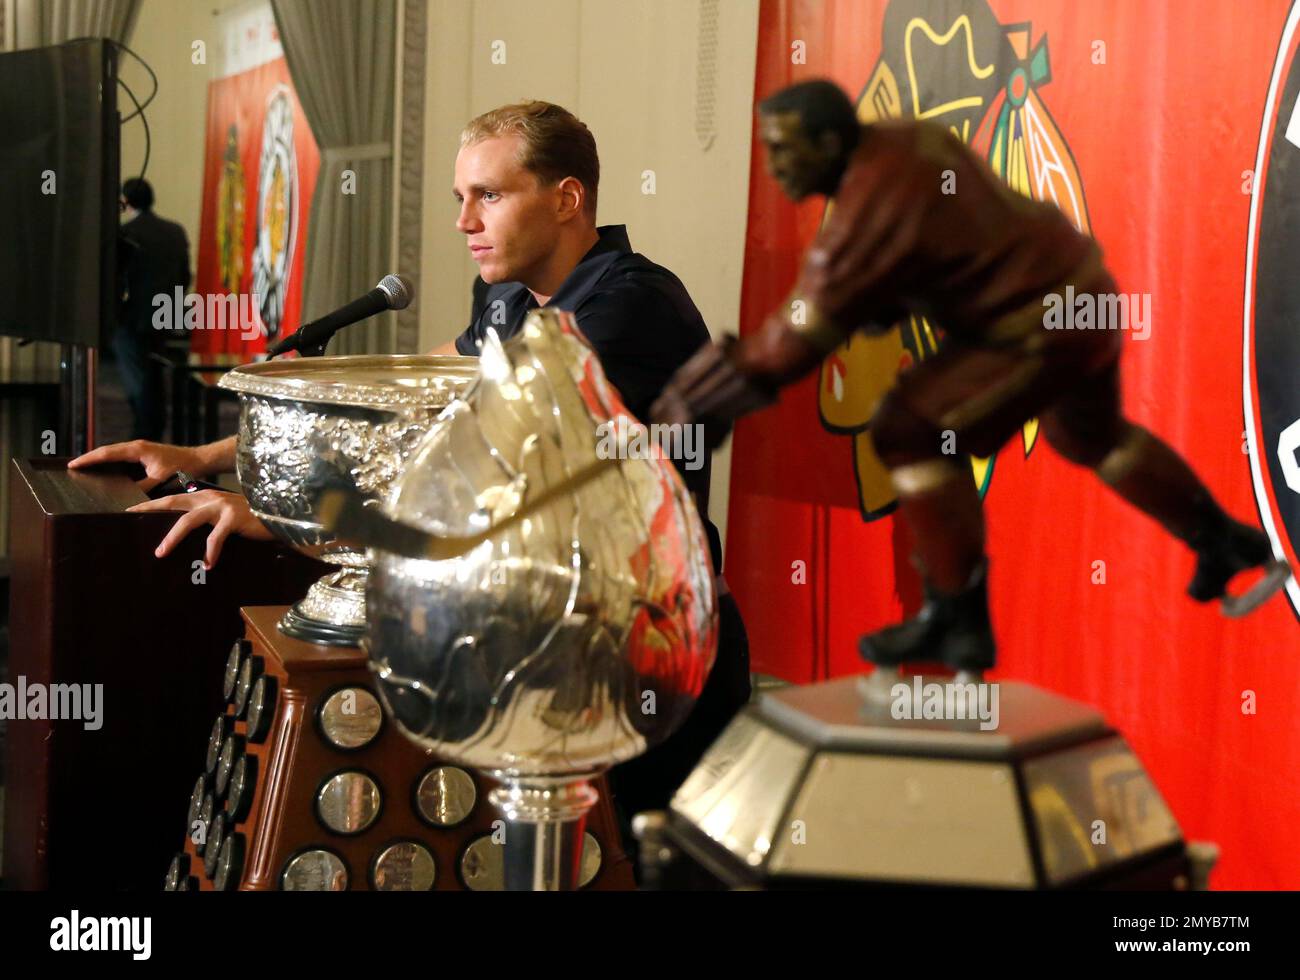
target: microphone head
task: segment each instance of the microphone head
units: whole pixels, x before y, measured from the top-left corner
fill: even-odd
[[[388,274],[378,284],[376,288],[383,292],[388,299],[388,308],[395,310],[401,310],[406,308],[414,298],[414,286],[408,278],[399,274]]]

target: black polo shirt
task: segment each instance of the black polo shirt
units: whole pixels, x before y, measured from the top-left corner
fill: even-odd
[[[632,250],[624,225],[598,227],[599,238],[545,306],[569,311],[597,354],[606,375],[635,417],[648,423],[650,407],[674,372],[710,338],[706,325],[683,284],[673,273]],[[454,344],[462,355],[477,356],[488,328],[494,328],[503,341],[520,331],[527,313],[539,307],[529,289],[517,282],[489,285],[476,281],[471,323]],[[705,450],[701,469],[686,470],[681,460],[675,461],[688,488],[698,497],[716,568],[721,569],[719,533],[706,518],[711,455]]]

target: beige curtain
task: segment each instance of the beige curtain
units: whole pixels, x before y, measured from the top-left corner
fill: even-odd
[[[127,44],[134,26],[142,0],[11,0],[13,11],[13,46],[15,50],[56,44],[79,37],[108,37]]]
[[[396,23],[396,0],[272,0],[272,6],[294,86],[323,157],[309,218],[304,289],[304,321],[314,319],[369,291],[390,271]],[[395,349],[392,313],[344,329],[330,344],[328,353],[390,353]]]
[[[52,45],[80,37],[107,37],[128,44],[143,0],[0,0],[0,50],[15,50]],[[10,498],[10,457],[16,453],[29,454],[39,445],[41,425],[31,403],[0,401],[0,527],[0,562],[8,553],[8,502]],[[59,367],[59,345],[37,342],[21,346],[12,338],[0,337],[0,377],[7,378],[56,375]]]

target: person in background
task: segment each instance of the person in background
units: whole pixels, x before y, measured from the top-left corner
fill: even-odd
[[[154,214],[154,189],[142,178],[131,178],[123,184],[121,202],[123,221],[119,236],[119,310],[112,344],[132,413],[132,439],[159,440],[166,420],[162,394],[162,365],[150,356],[180,324],[166,324],[167,329],[158,329],[154,323],[155,310],[154,297],[161,295],[171,296],[176,288],[187,289],[191,280],[188,242],[183,226]]]

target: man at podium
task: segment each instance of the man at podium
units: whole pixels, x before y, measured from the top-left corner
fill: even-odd
[[[651,402],[680,366],[709,341],[708,329],[682,282],[670,271],[633,251],[624,226],[596,226],[596,203],[600,168],[595,141],[587,127],[567,110],[547,102],[533,101],[499,108],[472,120],[462,133],[453,191],[461,206],[456,224],[481,271],[474,320],[458,338],[431,353],[474,356],[489,327],[504,341],[518,331],[529,311],[549,305],[571,311],[631,413],[647,419]],[[721,538],[708,517],[709,457],[698,460],[674,460],[696,502],[707,532],[719,591],[720,630],[717,660],[696,707],[678,734],[647,755],[613,771],[612,780],[626,820],[641,810],[662,808],[706,748],[747,701],[750,693],[748,643],[738,606],[721,577]],[[270,538],[242,495],[206,489],[140,503],[131,511],[184,510],[155,553],[162,558],[193,529],[210,523],[205,560],[211,568],[229,535]],[[70,462],[73,469],[116,461],[140,463],[147,474],[141,488],[152,489],[181,471],[191,477],[209,477],[235,470],[236,437],[196,447],[182,447],[141,440],[100,447]]]

